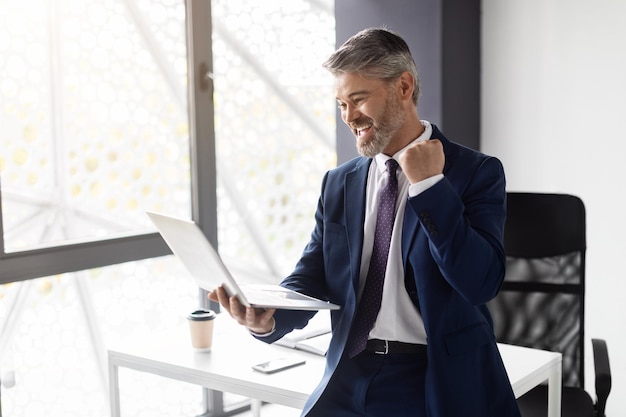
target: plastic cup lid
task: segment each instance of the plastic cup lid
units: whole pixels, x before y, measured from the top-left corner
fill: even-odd
[[[205,310],[201,309],[192,312],[186,317],[190,320],[199,321],[213,320],[216,316],[216,313],[212,310]]]

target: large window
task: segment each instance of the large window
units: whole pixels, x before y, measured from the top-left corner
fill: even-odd
[[[2,160],[2,209],[5,251],[9,252],[84,240],[101,239],[147,228],[145,210],[164,210],[189,217],[189,153],[186,81],[185,9],[181,2],[152,1],[148,2],[120,1],[95,2],[73,1],[3,1],[0,54],[0,95],[2,102],[0,113]]]
[[[194,218],[240,276],[275,282],[292,268],[309,236],[322,173],[335,164],[334,138],[335,108],[330,77],[319,66],[334,47],[333,0],[213,0],[112,0],[92,2],[66,0],[14,2],[0,0],[0,221],[0,372],[15,372],[17,385],[2,392],[3,413],[17,417],[107,415],[105,348],[125,342],[130,334],[154,344],[170,329],[185,325],[185,314],[198,303],[196,287],[176,259],[171,255],[144,215],[147,209]],[[195,415],[202,404],[199,390],[181,383],[135,374],[122,376],[124,411],[137,416]]]
[[[302,0],[262,1],[213,1],[213,14],[216,144],[217,150],[219,243],[221,252],[233,267],[274,281],[292,268],[312,230],[314,212],[324,171],[335,165],[335,106],[331,78],[320,65],[334,49],[334,23],[332,2]]]
[[[162,255],[168,252],[159,237],[153,233],[145,214],[145,210],[158,210],[189,217],[192,211],[190,144],[198,136],[190,135],[190,121],[200,99],[188,101],[188,44],[185,4],[181,1],[155,0],[115,0],[91,3],[71,0],[14,2],[2,0],[0,4],[0,129],[0,178],[2,189],[0,196],[0,283],[9,282]],[[195,56],[210,55],[210,46],[198,50]],[[202,23],[210,29],[210,15]]]

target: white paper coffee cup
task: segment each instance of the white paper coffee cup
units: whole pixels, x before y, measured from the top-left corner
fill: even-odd
[[[216,317],[216,313],[211,310],[200,309],[192,312],[187,316],[189,327],[192,347],[196,350],[201,351],[210,351],[212,346],[213,336],[214,320]]]

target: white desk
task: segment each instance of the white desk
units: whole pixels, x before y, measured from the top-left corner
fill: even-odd
[[[562,357],[561,353],[552,352],[510,345],[500,344],[498,346],[504,363],[516,398],[518,398],[538,385],[547,381],[548,383],[548,417],[561,417],[561,409],[562,371]]]
[[[133,348],[108,350],[111,417],[120,417],[119,377],[118,372],[120,366],[202,386],[213,390],[232,393],[267,402],[298,408],[302,408],[309,395],[322,377],[325,359],[319,356],[283,347],[269,345],[255,340],[242,328],[233,326],[231,318],[220,318],[216,323],[213,350],[209,353],[194,352],[191,348],[186,328],[180,330],[178,334],[170,335],[167,343],[157,345],[133,344]],[[547,380],[549,384],[549,417],[560,417],[561,385],[561,354],[557,353],[506,345],[499,346],[516,398]],[[252,370],[250,366],[274,357],[304,356],[307,364],[270,375],[266,375]]]

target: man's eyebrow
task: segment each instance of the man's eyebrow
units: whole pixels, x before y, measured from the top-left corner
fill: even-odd
[[[351,98],[354,96],[359,95],[366,95],[371,93],[371,91],[369,90],[359,90],[361,91],[356,91],[351,93],[348,97]]]
[[[355,96],[362,95],[366,95],[371,93],[370,90],[359,90],[349,94],[346,98],[351,99]],[[338,97],[335,98],[340,101],[341,99]]]

